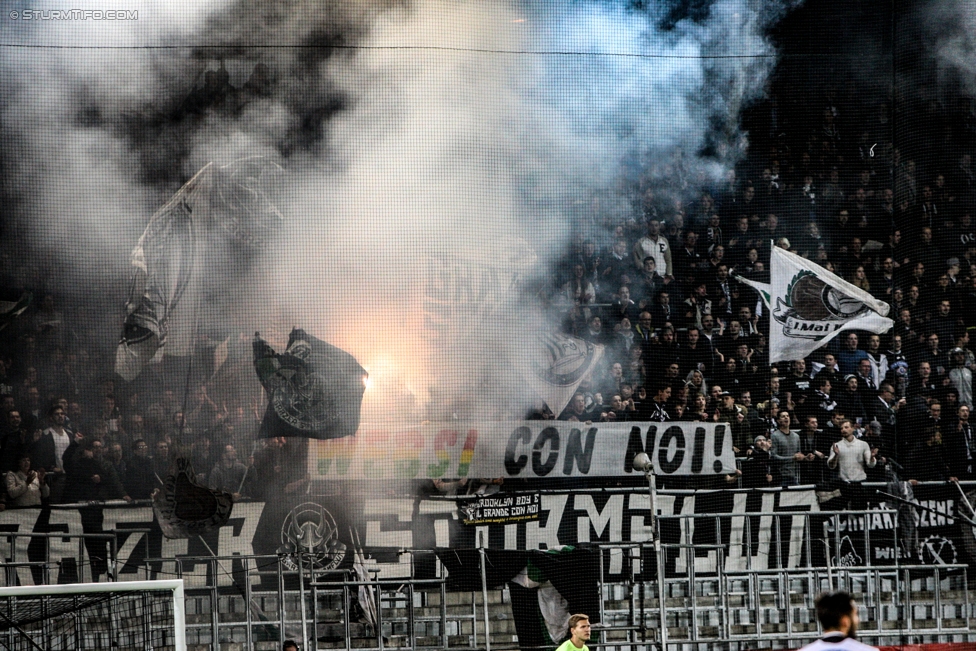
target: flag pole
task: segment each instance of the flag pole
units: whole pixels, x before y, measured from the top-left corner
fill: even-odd
[[[639,452],[634,458],[632,463],[635,469],[643,472],[648,482],[649,492],[651,526],[657,583],[657,588],[659,603],[659,626],[661,646],[661,651],[666,651],[668,634],[667,628],[666,605],[666,592],[664,568],[660,535],[659,519],[656,512],[656,500],[657,496],[656,477],[652,460],[645,452]]]

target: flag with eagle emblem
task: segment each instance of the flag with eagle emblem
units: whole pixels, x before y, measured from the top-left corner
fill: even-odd
[[[770,311],[769,349],[771,362],[802,359],[829,342],[844,330],[862,330],[882,335],[893,327],[893,321],[887,317],[890,306],[817,264],[774,245],[771,250],[771,281],[768,285],[736,276],[738,280],[757,290]]]

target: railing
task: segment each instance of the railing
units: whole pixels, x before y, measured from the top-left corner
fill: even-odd
[[[93,576],[89,566],[82,561],[86,556],[85,540],[105,540],[108,545],[107,568],[112,580],[118,580],[118,569],[116,561],[118,554],[117,546],[118,538],[116,533],[87,533],[75,534],[64,532],[49,533],[29,532],[0,532],[0,539],[6,539],[10,552],[9,562],[0,557],[0,569],[3,569],[4,586],[14,586],[20,584],[22,580],[18,576],[18,568],[23,568],[31,572],[37,569],[42,579],[39,583],[46,584],[52,582],[50,570],[61,565],[61,559],[52,559],[52,545],[46,544],[41,545],[44,560],[33,560],[30,556],[36,556],[38,552],[30,550],[34,540],[77,540],[78,552],[77,557],[77,582],[95,582],[98,577]],[[30,540],[26,545],[18,544],[19,540]]]
[[[726,514],[661,515],[660,521],[669,539],[661,545],[667,570],[662,591],[658,586],[651,540],[637,543],[593,543],[601,552],[601,621],[590,647],[625,650],[667,647],[673,650],[702,644],[734,649],[800,645],[819,634],[812,605],[817,592],[840,587],[856,594],[862,609],[861,636],[874,643],[976,641],[973,629],[974,607],[969,601],[969,566],[951,563],[923,565],[893,557],[891,565],[839,566],[835,561],[841,554],[839,535],[856,518],[892,518],[894,511],[878,509],[860,512],[775,511]],[[447,591],[443,566],[438,561],[434,579],[416,579],[416,557],[431,550],[401,549],[408,573],[400,578],[362,579],[348,571],[319,569],[304,556],[184,556],[141,560],[137,578],[187,578],[187,634],[191,644],[221,648],[274,649],[286,638],[306,639],[305,649],[326,648],[483,649],[500,650],[514,648],[509,607],[503,591],[484,589],[471,594]],[[18,572],[47,571],[54,563],[49,548],[42,560],[25,557],[25,539],[67,539],[69,547],[77,541],[78,558],[84,558],[84,538],[92,536],[110,541],[110,570],[117,572],[115,534],[2,533],[13,556],[1,565],[8,585],[18,581]],[[355,621],[353,604],[361,587],[372,588],[378,597],[375,628]],[[898,526],[879,530],[867,526],[857,530],[861,557],[870,564],[872,547],[882,531],[894,547],[900,546]],[[606,561],[623,558],[624,572],[608,580]]]

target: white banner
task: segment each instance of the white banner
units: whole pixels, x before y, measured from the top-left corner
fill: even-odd
[[[637,452],[646,451],[653,460],[657,474],[671,476],[690,476],[732,473],[736,470],[730,430],[725,423],[647,422],[585,423],[561,421],[519,421],[511,422],[433,423],[399,430],[361,425],[356,436],[343,439],[310,441],[309,472],[313,479],[363,479],[512,478],[633,476],[632,459]]]

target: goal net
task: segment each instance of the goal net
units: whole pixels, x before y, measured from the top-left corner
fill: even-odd
[[[162,580],[112,583],[28,586],[0,588],[0,647],[14,651],[73,651],[77,649],[133,649],[159,651],[186,651],[183,580]]]

